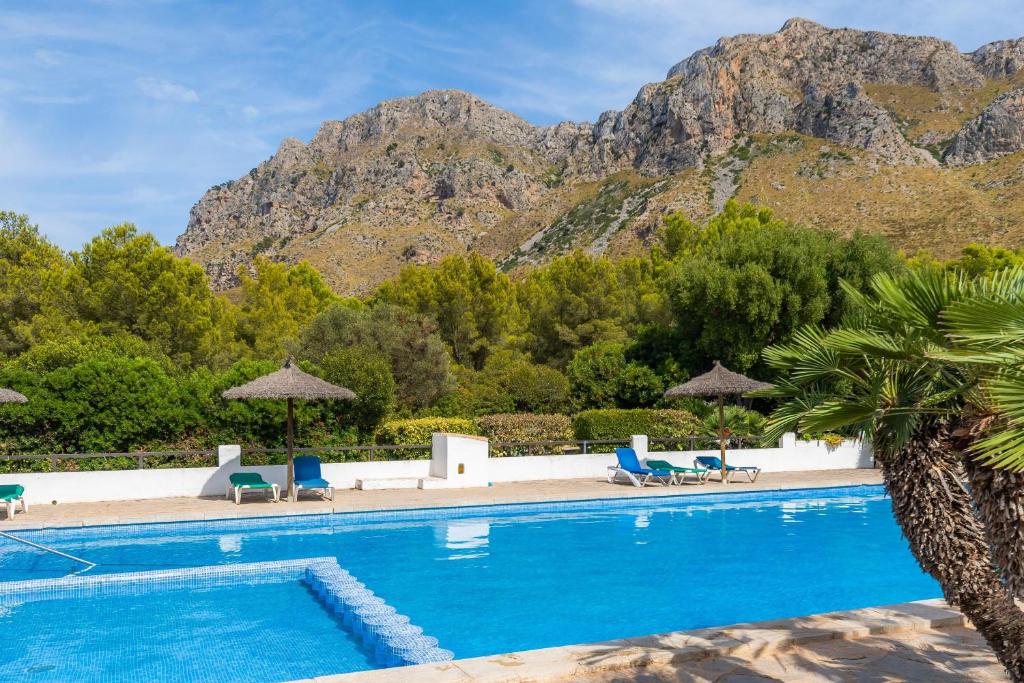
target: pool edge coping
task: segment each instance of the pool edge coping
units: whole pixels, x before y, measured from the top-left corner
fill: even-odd
[[[196,515],[181,514],[177,513],[98,518],[90,521],[50,522],[38,523],[11,521],[10,525],[0,523],[0,530],[9,532],[40,531],[45,530],[52,531],[132,525],[153,525],[198,522],[238,521],[248,519],[277,519],[282,520],[299,517],[314,517],[356,515],[379,513],[412,513],[431,510],[440,513],[446,510],[476,510],[480,511],[534,505],[604,503],[621,503],[669,500],[677,502],[697,496],[730,496],[738,494],[772,493],[786,491],[822,491],[866,487],[884,487],[884,483],[854,483],[807,486],[791,485],[745,488],[739,491],[725,490],[657,493],[640,496],[605,496],[582,498],[550,498],[539,500],[507,501],[483,503],[422,505],[418,506],[391,506],[353,509],[349,508],[338,509],[335,505],[308,510],[292,509],[266,514],[247,514],[227,515],[219,513]]]
[[[562,646],[456,660],[452,662],[339,674],[296,680],[290,683],[395,683],[412,680],[425,683],[513,682],[571,680],[598,672],[635,670],[651,667],[665,667],[714,657],[731,656],[751,660],[793,647],[835,640],[855,640],[873,636],[963,627],[968,625],[966,618],[941,598],[890,605],[824,613],[800,617],[673,632],[593,643]]]

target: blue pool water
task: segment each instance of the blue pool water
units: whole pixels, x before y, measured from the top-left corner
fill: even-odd
[[[23,532],[21,536],[99,564],[85,575],[317,557],[336,557],[341,565],[459,658],[939,597],[938,586],[918,568],[901,537],[880,486],[851,489],[514,506],[451,510],[343,515]],[[24,653],[15,646],[0,646],[0,672],[16,673],[24,681],[56,680],[50,670],[36,671],[72,640],[83,663],[76,680],[143,680],[146,666],[162,666],[159,652],[189,650],[189,658],[221,657],[227,670],[234,659],[248,657],[283,680],[370,667],[318,602],[306,596],[271,595],[262,614],[251,619],[237,614],[253,589],[216,589],[183,599],[166,594],[149,596],[157,609],[136,609],[128,598],[112,612],[76,599],[27,605],[0,613],[0,633],[57,631]],[[0,538],[0,574],[3,580],[50,578],[78,569],[73,563]],[[106,656],[110,630],[141,639],[131,674],[113,675],[121,664]],[[223,670],[208,676],[194,663],[155,677],[167,681],[232,680]],[[210,634],[212,654],[191,646],[198,633]],[[316,644],[289,659],[287,648],[296,642]],[[203,620],[187,616],[192,599],[202,603]],[[305,591],[300,585],[263,587],[267,591]],[[54,615],[74,612],[74,625]],[[283,623],[293,630],[274,640]],[[291,601],[299,605],[299,617],[289,613]]]
[[[364,653],[335,620],[312,599],[303,585],[296,581],[288,583],[180,591],[160,591],[145,595],[28,602],[0,617],[0,680],[62,683],[69,681],[218,681],[288,680],[372,668]]]

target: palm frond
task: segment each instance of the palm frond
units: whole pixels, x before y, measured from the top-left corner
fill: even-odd
[[[981,461],[991,466],[1016,472],[1024,472],[1024,429],[1018,428],[1008,428],[1000,431],[978,441],[971,448],[971,452]]]
[[[967,300],[954,303],[941,315],[941,320],[952,339],[961,344],[972,348],[997,349],[1018,346],[1024,342],[1024,301],[1012,301],[1000,298],[973,297]]]

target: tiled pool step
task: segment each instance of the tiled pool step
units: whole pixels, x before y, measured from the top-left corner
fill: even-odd
[[[395,609],[377,596],[331,558],[312,563],[306,568],[304,579],[326,608],[340,617],[345,628],[355,636],[379,667],[394,667],[451,661],[455,655],[450,651],[440,648],[436,638],[424,635],[421,628],[412,624],[407,616],[397,614]]]
[[[312,558],[306,559],[232,564],[138,572],[127,572],[17,581],[0,581],[0,605],[10,602],[21,603],[42,600],[109,595],[134,595],[158,589],[167,590],[216,587],[244,583],[271,583],[303,580],[307,566],[337,561],[333,558]]]
[[[419,683],[515,683],[577,680],[598,672],[621,671],[624,680],[630,677],[630,671],[653,667],[679,665],[690,661],[726,656],[746,660],[752,660],[789,648],[832,640],[854,640],[875,636],[961,627],[967,623],[963,615],[939,599],[822,614],[797,618],[677,632],[604,642],[526,651],[390,670],[369,671],[321,677],[292,683],[403,683],[410,680]]]

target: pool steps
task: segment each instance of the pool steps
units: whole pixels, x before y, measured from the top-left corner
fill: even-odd
[[[421,628],[412,624],[407,616],[398,614],[396,610],[344,569],[333,558],[315,561],[306,567],[304,580],[324,606],[340,618],[342,624],[366,649],[375,665],[384,668],[437,662],[452,661],[455,653],[439,647],[437,638],[424,635]]]
[[[357,639],[376,666],[390,667],[449,661],[455,657],[451,651],[438,647],[437,639],[423,634],[422,628],[413,624],[339,565],[333,556],[306,559],[220,565],[139,572],[129,572],[18,581],[0,581],[0,609],[33,601],[88,597],[137,595],[159,590],[184,590],[237,585],[241,583],[259,584],[301,581],[310,587],[324,606],[340,618],[343,627]]]

